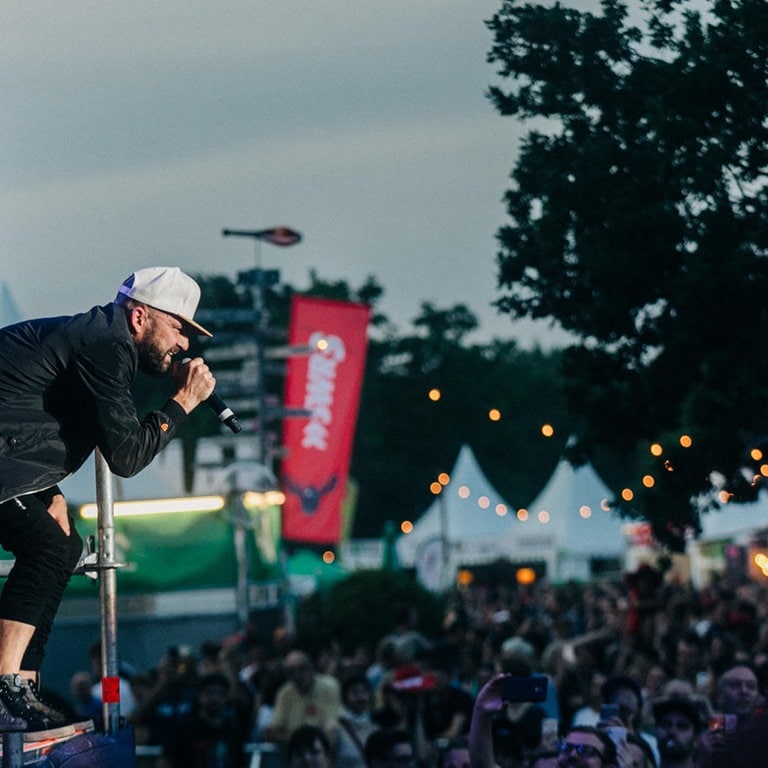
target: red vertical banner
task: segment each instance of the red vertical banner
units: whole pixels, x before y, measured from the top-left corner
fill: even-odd
[[[367,348],[367,330],[371,309],[366,305],[300,296],[293,296],[288,340],[291,345],[307,345],[313,350],[309,355],[289,358],[285,387],[285,407],[306,408],[312,415],[285,419],[283,433],[287,454],[282,466],[282,483],[286,498],[283,510],[282,535],[286,540],[321,544],[335,544],[339,542],[342,526],[342,504],[346,488]]]

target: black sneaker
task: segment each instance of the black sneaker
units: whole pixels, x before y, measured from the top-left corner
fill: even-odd
[[[69,718],[63,713],[40,692],[35,681],[28,679],[23,679],[22,683],[26,687],[25,698],[28,704],[34,709],[40,711],[49,718],[54,726],[58,727],[66,725],[71,725],[76,732],[90,731],[94,730],[94,724],[92,719],[79,721],[75,721]]]
[[[13,716],[27,722],[24,730],[24,741],[34,741],[58,738],[75,734],[75,730],[64,715],[45,704],[38,701],[29,686],[30,681],[25,681],[17,674],[5,674],[0,676],[0,701]]]

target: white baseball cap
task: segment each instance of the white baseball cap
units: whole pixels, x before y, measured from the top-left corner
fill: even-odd
[[[201,291],[196,281],[184,273],[177,267],[151,267],[136,271],[122,283],[118,290],[118,294],[172,315],[190,326],[203,335],[210,337],[213,334],[194,321],[193,317],[199,302]]]

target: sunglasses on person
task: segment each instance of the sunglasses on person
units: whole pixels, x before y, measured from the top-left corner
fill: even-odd
[[[602,752],[596,747],[588,744],[567,742],[560,742],[557,747],[557,751],[561,754],[569,754],[573,751],[575,751],[577,755],[588,758],[593,757],[597,757],[602,760],[604,756]]]

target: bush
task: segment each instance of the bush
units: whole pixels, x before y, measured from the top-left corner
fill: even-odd
[[[439,635],[443,613],[443,602],[424,588],[409,573],[402,571],[367,570],[357,572],[326,590],[315,592],[301,603],[297,612],[297,638],[299,647],[311,654],[335,644],[345,655],[362,646],[372,652],[380,639],[393,629],[398,610],[404,605],[414,608],[418,619],[417,629],[431,639]]]

